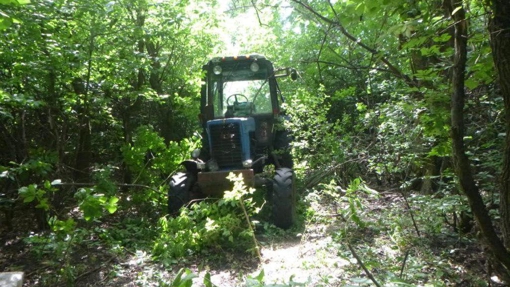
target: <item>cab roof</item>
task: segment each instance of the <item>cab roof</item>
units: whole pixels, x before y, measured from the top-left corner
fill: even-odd
[[[219,57],[215,57],[210,60],[210,63],[228,62],[233,61],[244,60],[248,60],[252,59],[256,60],[260,59],[262,60],[266,60],[265,56],[258,54],[252,54],[250,55],[228,56]]]

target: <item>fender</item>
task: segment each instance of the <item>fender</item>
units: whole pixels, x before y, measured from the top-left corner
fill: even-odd
[[[190,160],[186,160],[180,163],[182,165],[186,168],[187,171],[196,175],[199,171],[198,165],[198,161],[197,160],[189,159]]]

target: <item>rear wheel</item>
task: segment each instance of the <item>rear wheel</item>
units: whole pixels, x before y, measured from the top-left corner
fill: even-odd
[[[185,173],[179,172],[171,177],[171,181],[169,186],[168,199],[168,210],[170,214],[174,214],[178,212],[181,207],[189,202],[192,198],[191,191],[193,187],[196,180],[194,175],[190,173]]]
[[[273,221],[276,226],[284,229],[288,229],[293,225],[295,218],[296,197],[294,183],[294,174],[292,169],[286,168],[278,168],[273,180],[272,209],[272,213]]]

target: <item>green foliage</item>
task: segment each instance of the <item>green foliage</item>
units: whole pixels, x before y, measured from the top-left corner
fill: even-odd
[[[181,209],[180,215],[174,218],[160,217],[158,224],[158,231],[160,235],[153,244],[153,256],[166,265],[174,263],[181,257],[210,249],[231,249],[244,252],[254,251],[259,246],[252,246],[253,231],[252,227],[247,225],[245,215],[252,216],[259,211],[252,198],[255,189],[246,187],[241,175],[236,176],[232,172],[229,178],[234,184],[233,189],[225,192],[224,198],[207,200],[195,203],[188,208]]]
[[[439,234],[446,232],[445,228],[459,228],[460,222],[456,222],[462,213],[470,212],[466,198],[458,194],[452,194],[449,192],[445,192],[445,194],[435,196],[419,195],[415,195],[410,198],[410,204],[421,206],[420,210],[416,213],[417,219],[424,224],[422,225],[426,232],[434,234]],[[435,212],[444,216],[437,216],[429,216]],[[451,226],[445,226],[445,222],[451,224]]]
[[[117,202],[120,200],[114,196],[106,196],[100,193],[96,193],[94,189],[90,188],[82,188],[78,190],[75,196],[79,202],[78,206],[83,213],[83,216],[86,221],[90,221],[99,218],[103,215],[103,211],[106,210],[109,214],[113,214],[117,209]]]
[[[12,24],[21,22],[18,19],[14,18],[7,14],[2,11],[0,11],[0,31],[4,30],[11,26]],[[30,0],[0,0],[0,5],[8,5],[16,7],[30,3]]]
[[[258,275],[254,277],[249,275],[245,277],[243,286],[250,287],[286,287],[309,286],[305,283],[301,283],[293,281],[293,276],[291,276],[288,283],[282,284],[264,284],[264,270],[261,270]],[[198,275],[194,273],[189,269],[181,268],[175,276],[171,283],[160,282],[160,286],[173,287],[189,287],[193,286],[193,279],[198,278]],[[209,272],[206,272],[202,282],[205,287],[216,287],[217,285],[212,284],[210,277],[211,277]]]
[[[170,141],[167,145],[162,137],[149,126],[142,126],[137,129],[135,133],[131,144],[124,144],[121,149],[124,161],[127,167],[134,177],[132,183],[143,184],[154,188],[144,188],[132,195],[132,204],[140,207],[142,212],[150,215],[154,215],[154,210],[164,210],[163,206],[166,205],[168,184],[167,186],[167,181],[172,173],[181,168],[180,163],[189,158],[192,151],[197,148],[200,143],[200,138],[195,136],[190,138],[183,139],[179,143]]]
[[[81,241],[89,234],[83,229],[76,228],[77,224],[72,218],[65,220],[59,220],[55,217],[51,217],[48,221],[52,232],[47,234],[33,234],[25,238],[24,241],[28,246],[31,246],[31,254],[34,254],[39,260],[47,258],[52,258],[45,263],[50,267],[56,269],[56,276],[43,278],[43,283],[50,285],[57,284],[60,280],[64,280],[68,284],[73,283],[77,275],[75,272],[83,269],[84,265],[78,265],[72,262],[72,253],[77,246],[77,242]]]
[[[298,66],[305,76],[302,80],[309,90],[320,91],[324,105],[306,105],[309,109],[303,109],[292,99],[288,110],[295,110],[297,114],[310,114],[310,118],[317,121],[312,126],[318,130],[317,138],[324,139],[324,151],[307,149],[313,140],[301,140],[308,127],[298,122],[297,129],[298,148],[304,151],[295,153],[300,159],[310,155],[318,161],[309,168],[324,170],[321,166],[330,166],[333,160],[322,154],[341,158],[340,162],[350,162],[349,167],[353,172],[341,167],[335,169],[335,180],[344,186],[361,174],[368,182],[383,185],[398,185],[402,182],[424,177],[431,161],[450,156],[450,86],[449,79],[453,49],[452,34],[448,29],[452,19],[444,16],[444,8],[436,2],[416,1],[385,1],[376,4],[369,1],[338,1],[333,4],[312,2],[307,7],[297,4],[304,1],[293,1],[298,9],[287,18],[285,31],[300,31],[288,37],[282,37],[282,46],[289,42],[295,48],[292,56],[281,55],[282,60]],[[494,77],[487,34],[481,31],[486,28],[481,23],[485,18],[478,3],[469,8],[473,16],[471,25],[468,73],[466,79],[469,94],[476,94],[476,89],[483,90]],[[492,123],[487,117],[483,125],[475,124],[480,135],[483,126]],[[325,122],[316,112],[322,110],[327,110]],[[337,126],[330,129],[322,129],[325,124]],[[474,110],[469,113],[475,117],[480,112]],[[383,15],[384,21],[372,21]],[[302,59],[298,65],[296,58]],[[407,76],[410,81],[399,75]]]
[[[362,183],[361,179],[358,178],[353,180],[347,189],[345,197],[347,198],[349,208],[342,212],[345,218],[351,220],[355,223],[360,227],[365,227],[365,222],[361,219],[360,214],[364,212],[364,207],[360,199],[356,194],[357,192],[361,191],[371,196],[376,196],[378,195],[376,191],[371,189],[367,186]]]
[[[38,188],[38,184],[32,184],[26,187],[19,188],[19,193],[22,198],[24,203],[30,203],[34,201],[37,203],[36,208],[42,209],[46,211],[50,209],[49,202],[49,193],[55,190],[48,181],[44,181],[44,188]]]
[[[82,263],[78,264],[74,260],[74,253],[79,251],[90,236],[97,236],[95,228],[90,230],[83,226],[82,222],[97,222],[104,218],[104,214],[112,214],[117,212],[119,199],[116,195],[116,186],[111,182],[109,168],[98,169],[95,178],[98,184],[89,188],[80,188],[75,194],[79,215],[62,214],[58,206],[61,199],[59,189],[62,180],[55,180],[51,183],[46,180],[41,185],[33,184],[20,188],[18,192],[24,203],[30,204],[35,203],[35,207],[44,211],[42,220],[46,220],[49,227],[48,232],[33,233],[23,240],[30,248],[31,253],[41,260],[45,258],[52,258],[45,263],[50,267],[55,269],[56,273],[52,276],[41,279],[48,285],[53,285],[63,281],[70,285],[87,266]]]
[[[180,269],[175,278],[169,285],[164,284],[161,286],[176,287],[191,287],[193,283],[193,279],[198,277],[197,275],[192,273],[189,269]],[[204,278],[204,283],[206,282]]]
[[[141,126],[135,132],[133,139],[133,143],[126,144],[121,148],[123,155],[124,161],[128,167],[136,176],[135,182],[140,182],[146,184],[159,184],[163,179],[176,170],[181,162],[189,157],[191,152],[198,147],[199,139],[195,137],[188,139],[183,139],[180,143],[174,142],[165,143],[163,138],[157,134],[151,126]]]
[[[319,189],[322,193],[322,197],[327,197],[329,202],[342,203],[346,203],[345,207],[336,210],[343,220],[350,222],[352,222],[360,228],[366,228],[368,223],[364,218],[368,212],[365,207],[366,198],[374,199],[379,198],[379,193],[366,185],[361,178],[357,178],[352,180],[345,191],[341,190],[337,185],[333,179],[327,184],[320,184]]]
[[[414,286],[425,283],[431,286],[446,286],[444,282],[460,282],[456,280],[476,280],[472,275],[455,269],[467,258],[457,254],[459,246],[470,245],[471,239],[457,235],[444,219],[451,220],[454,214],[465,210],[465,204],[461,196],[446,194],[442,197],[413,194],[409,196],[407,205],[401,194],[385,194],[386,200],[382,200],[378,197],[360,196],[359,201],[367,210],[358,212],[359,219],[365,224],[361,225],[355,220],[342,220],[332,224],[338,228],[333,234],[334,241],[332,245],[337,251],[337,256],[352,263],[343,267],[344,284],[357,284],[370,282],[365,273],[360,267],[358,260],[354,258],[353,251],[346,247],[349,243],[363,264],[382,286],[396,284],[406,286]],[[336,210],[340,213],[350,209],[350,202],[346,200],[336,206]]]
[[[58,237],[62,238],[67,236],[75,231],[76,226],[76,222],[73,218],[69,218],[66,220],[59,220],[55,217],[51,217],[49,220],[49,223],[52,230]]]
[[[293,140],[292,145],[294,157],[297,159],[295,168],[298,173],[303,173],[307,170],[314,169],[321,167],[334,165],[344,161],[345,157],[344,140],[339,138],[340,129],[338,124],[329,122],[327,118],[327,114],[329,107],[327,103],[327,96],[321,90],[317,91],[311,91],[304,88],[297,88],[284,107],[291,120],[285,123],[286,127],[292,131]]]
[[[9,164],[5,166],[0,166],[1,173],[0,178],[6,179],[18,182],[20,185],[30,180],[38,181],[43,178],[47,178],[54,170],[54,166],[56,159],[55,155],[51,152],[36,150],[38,151],[33,151],[34,155],[33,157],[25,162],[19,164],[14,162],[9,162]]]
[[[289,7],[276,1],[233,1],[227,5],[218,1],[52,1],[0,0],[0,46],[0,151],[0,183],[4,188],[0,200],[26,209],[48,223],[49,231],[29,233],[24,241],[33,254],[55,273],[41,280],[41,285],[74,285],[87,266],[75,260],[83,250],[107,250],[112,257],[134,253],[130,250],[151,250],[154,261],[169,266],[192,254],[205,254],[219,250],[254,251],[252,222],[247,223],[243,208],[251,219],[261,208],[251,199],[254,193],[233,176],[234,188],[221,199],[209,199],[195,203],[175,218],[160,215],[165,208],[168,177],[201,141],[190,135],[199,127],[196,118],[201,80],[200,67],[210,55],[263,53],[279,65],[298,68],[301,78],[296,82],[280,81],[289,120],[285,124],[293,133],[296,171],[306,188],[304,218],[321,225],[332,220],[321,216],[321,204],[335,202],[328,211],[346,219],[335,237],[338,244],[361,242],[367,246],[356,246],[378,279],[387,284],[444,285],[440,278],[456,278],[446,255],[440,255],[429,240],[447,241],[454,218],[467,211],[466,198],[455,193],[456,183],[451,172],[449,75],[452,64],[452,20],[446,16],[440,1],[306,1],[317,15],[292,1]],[[497,183],[502,159],[500,149],[504,141],[503,102],[493,84],[495,73],[486,25],[488,17],[482,2],[469,2],[469,46],[466,79],[466,148],[486,203],[498,203],[499,189]],[[372,206],[377,197],[369,186],[379,185],[380,189],[415,188],[414,183],[429,180],[434,184],[429,194],[411,194],[407,208],[398,196],[389,208],[375,211]],[[169,286],[191,286],[194,273],[183,268]],[[355,265],[350,284],[370,284]],[[81,175],[93,182],[85,188],[66,187],[60,183],[82,182]],[[245,281],[254,286],[266,286],[263,272]],[[340,256],[353,260],[349,250],[337,247]],[[409,256],[403,277],[398,274],[405,255]],[[125,193],[118,193],[116,183],[125,183]],[[418,239],[413,221],[425,235]],[[280,234],[266,224],[265,233]],[[371,243],[374,234],[385,238]],[[428,167],[442,163],[432,173]],[[291,279],[287,286],[301,286]]]

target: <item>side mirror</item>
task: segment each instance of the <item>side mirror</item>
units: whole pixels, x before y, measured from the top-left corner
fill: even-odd
[[[279,68],[281,69],[276,69],[274,72],[274,76],[277,78],[290,76],[292,80],[296,80],[298,78],[298,74],[296,70],[292,68]]]
[[[293,81],[297,80],[298,76],[298,74],[296,70],[295,69],[291,69],[290,74],[290,76]]]

